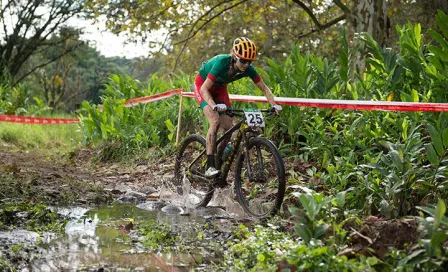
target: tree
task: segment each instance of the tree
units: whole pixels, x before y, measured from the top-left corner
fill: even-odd
[[[83,44],[75,51],[69,53],[48,65],[37,70],[32,77],[37,86],[41,88],[39,92],[46,103],[55,110],[62,110],[71,111],[76,109],[85,100],[92,100],[99,103],[100,92],[107,80],[110,74],[130,74],[134,60],[114,57],[115,58],[107,58],[101,55],[96,49]],[[48,53],[37,56],[33,56],[33,59],[37,57],[44,60],[53,58],[53,55],[59,54],[62,49],[55,47]]]
[[[69,19],[82,12],[83,6],[81,0],[7,0],[5,4],[2,0],[0,7],[0,75],[4,76],[9,75],[13,80],[13,86],[35,70],[48,64],[58,59],[64,55],[76,49],[81,43],[74,44],[70,47],[65,49],[58,55],[44,63],[37,64],[36,66],[25,72],[18,79],[17,77],[23,65],[32,55],[38,51],[43,51],[51,47],[65,45],[65,39],[70,39],[71,36],[61,35],[59,40],[54,39],[50,40],[51,35],[56,33],[63,24]],[[76,35],[72,31],[71,34]]]
[[[150,31],[163,28],[167,30],[167,50],[174,50],[172,46],[176,45],[180,46],[178,54],[195,50],[187,47],[188,43],[199,36],[213,43],[226,41],[226,48],[230,44],[228,39],[235,38],[233,34],[223,38],[222,33],[235,23],[243,27],[243,31],[237,29],[232,33],[249,33],[260,36],[264,50],[275,44],[274,41],[280,37],[286,37],[287,46],[288,50],[291,45],[312,34],[321,32],[333,26],[343,22],[348,22],[355,31],[365,31],[375,37],[383,37],[386,27],[386,0],[358,0],[354,1],[340,0],[327,1],[317,0],[308,1],[292,0],[245,0],[177,1],[168,1],[164,0],[150,1],[124,0],[119,1],[97,0],[90,0],[88,7],[97,14],[106,14],[108,19],[108,26],[116,32],[126,31],[146,37]],[[245,27],[246,24],[258,26],[260,29]],[[219,31],[213,33],[210,29],[216,29]],[[219,24],[219,29],[212,27]],[[283,36],[288,31],[295,31]],[[174,65],[175,70],[178,61]]]
[[[339,44],[335,43],[338,37],[337,27],[344,26],[350,41],[356,41],[354,33],[368,32],[382,47],[396,46],[391,42],[396,40],[396,32],[394,24],[415,20],[423,21],[429,17],[433,18],[437,9],[447,8],[447,0],[239,0],[210,0],[206,1],[176,0],[87,0],[87,5],[94,16],[106,15],[108,27],[117,33],[127,32],[148,39],[153,31],[163,29],[166,35],[158,44],[168,56],[169,64],[174,70],[178,67],[190,72],[213,54],[227,52],[232,39],[240,35],[247,35],[256,41],[263,56],[281,58],[294,44],[299,43],[302,50],[310,50],[315,53],[337,59],[337,51]],[[363,59],[362,55],[358,57],[359,61]]]

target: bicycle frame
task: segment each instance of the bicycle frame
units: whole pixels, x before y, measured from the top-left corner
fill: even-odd
[[[246,124],[243,120],[239,122],[218,139],[221,140],[229,134],[231,134],[238,129],[238,133],[233,141],[233,148],[228,156],[221,166],[221,173],[220,178],[224,181],[227,177],[231,166],[235,159],[237,154],[240,154],[240,147],[243,142],[243,148],[246,158],[250,156],[247,147],[250,138],[257,136],[261,133],[253,129]],[[249,175],[251,175],[251,170],[249,166],[247,169]],[[248,138],[248,133],[252,133],[255,135],[250,135]],[[222,156],[219,153],[218,156]],[[218,146],[219,141],[217,141]]]
[[[242,142],[246,158],[249,158],[249,153],[247,147],[248,142],[251,137],[259,136],[260,132],[250,127],[246,124],[244,118],[234,125],[228,130],[220,137],[216,140],[216,147],[225,139],[230,136],[236,131],[238,130],[237,134],[233,141],[233,147],[229,155],[220,167],[222,173],[217,178],[222,180],[226,180],[232,164],[234,160],[240,149],[240,146]],[[201,174],[194,174],[190,172],[190,174],[192,177],[201,179],[208,182],[209,180]],[[188,167],[189,170],[191,166],[196,163],[199,158],[206,152],[205,148],[197,157]],[[249,166],[247,169],[249,175],[251,175],[251,170]],[[255,135],[247,136],[248,133],[253,133]],[[222,156],[222,154],[217,154],[218,156]]]
[[[238,116],[231,128],[224,132],[216,141],[214,147],[214,153],[215,165],[220,171],[217,177],[212,178],[205,175],[205,168],[208,167],[207,162],[210,157],[206,157],[206,141],[202,135],[193,134],[185,138],[176,157],[175,168],[175,184],[180,195],[184,193],[184,182],[189,182],[188,193],[194,195],[196,200],[195,207],[205,207],[212,199],[216,189],[226,187],[231,183],[226,181],[229,175],[233,178],[233,173],[229,174],[230,169],[234,167],[235,175],[231,182],[234,184],[235,194],[243,209],[250,215],[260,218],[273,215],[280,209],[286,189],[284,163],[276,146],[268,139],[262,136],[265,124],[263,115],[259,112],[264,112],[270,115],[276,113],[274,109],[269,110],[265,109],[258,110],[254,109],[227,110],[228,115]],[[227,142],[233,135],[233,147],[228,154],[224,153],[227,158],[222,158]]]

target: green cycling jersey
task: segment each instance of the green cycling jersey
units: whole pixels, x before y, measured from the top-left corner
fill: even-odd
[[[243,72],[235,74],[233,77],[229,77],[229,69],[231,65],[231,56],[227,54],[221,54],[223,55],[218,55],[212,58],[208,61],[203,64],[199,70],[199,74],[204,81],[207,78],[211,79],[214,83],[214,85],[225,85],[231,82],[235,81],[244,77],[249,77],[256,83],[261,79],[258,73],[252,64]]]

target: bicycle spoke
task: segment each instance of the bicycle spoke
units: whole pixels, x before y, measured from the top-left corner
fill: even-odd
[[[284,195],[284,169],[283,162],[276,149],[267,139],[261,138],[254,138],[248,146],[248,154],[242,156],[238,163],[240,168],[236,175],[236,192],[241,204],[247,213],[257,217],[264,217],[276,213],[280,206]]]
[[[208,181],[204,176],[206,168],[205,139],[197,135],[191,135],[185,139],[183,143],[176,159],[175,170],[175,182],[177,187],[182,189],[178,190],[178,192],[184,195],[188,194],[189,196],[190,204],[197,207],[202,206],[206,206],[210,200],[213,193],[213,191]],[[188,191],[184,191],[184,187],[188,189]]]

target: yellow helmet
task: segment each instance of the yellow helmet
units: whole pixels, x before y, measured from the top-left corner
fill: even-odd
[[[233,44],[232,51],[237,57],[248,60],[255,60],[257,55],[257,51],[255,43],[249,39],[244,37],[239,37],[234,40]]]

